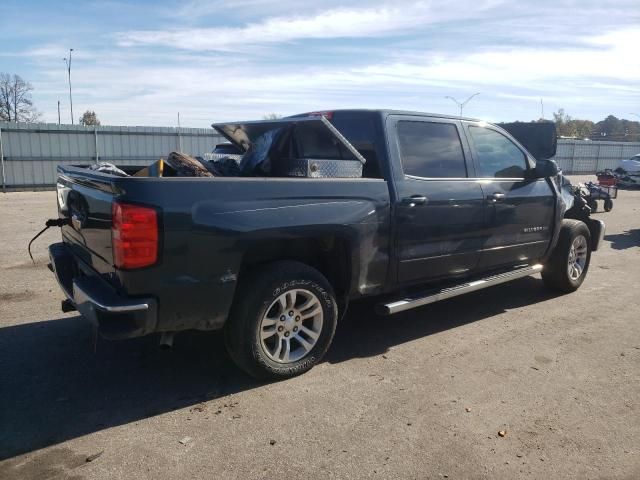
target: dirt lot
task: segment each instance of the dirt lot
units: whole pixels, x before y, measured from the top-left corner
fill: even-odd
[[[61,314],[59,305],[62,295],[46,267],[46,245],[59,239],[59,231],[50,231],[35,243],[37,266],[32,265],[25,251],[28,240],[55,211],[54,192],[0,194],[0,479],[224,478],[588,478],[640,478],[640,192],[622,192],[612,212],[596,214],[608,224],[605,246],[594,255],[588,279],[577,293],[560,297],[547,292],[538,277],[528,278],[388,318],[375,316],[370,304],[356,306],[341,325],[326,361],[302,377],[278,383],[261,384],[246,378],[231,364],[218,334],[185,333],[178,336],[172,352],[157,350],[157,337],[118,342],[98,341],[94,349],[89,326],[77,314]]]

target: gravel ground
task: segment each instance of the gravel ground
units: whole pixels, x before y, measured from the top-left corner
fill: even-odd
[[[232,478],[534,478],[640,478],[640,294],[640,192],[622,191],[611,213],[597,213],[609,226],[603,249],[594,255],[587,280],[578,292],[560,297],[548,292],[536,276],[390,317],[376,317],[370,303],[355,306],[340,326],[326,361],[298,379],[263,385],[244,376],[229,360],[219,334],[187,332],[177,336],[173,351],[159,351],[155,337],[120,342],[92,341],[91,330],[79,315],[60,313],[62,295],[46,265],[46,246],[60,237],[54,228],[35,242],[36,266],[32,265],[26,253],[26,244],[47,218],[56,216],[54,192],[0,194],[0,475],[1,479]]]

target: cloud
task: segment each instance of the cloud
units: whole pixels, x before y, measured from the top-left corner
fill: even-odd
[[[454,55],[432,59],[427,58],[421,63],[415,56],[412,63],[401,62],[367,67],[361,70],[368,76],[382,76],[407,83],[470,81],[477,86],[503,86],[512,85],[533,86],[540,82],[568,79],[574,83],[594,78],[611,79],[632,83],[640,83],[640,62],[634,61],[633,48],[627,41],[634,40],[636,46],[640,40],[640,29],[616,32],[585,40],[582,48],[541,48],[522,46],[515,48],[495,48],[477,53]]]
[[[312,2],[302,2],[298,0],[235,0],[231,2],[227,0],[188,0],[181,4],[178,8],[173,10],[173,16],[177,15],[185,20],[199,19],[203,17],[213,17],[228,16],[244,18],[271,16],[312,10],[318,7]],[[322,5],[324,9],[339,7],[357,6],[363,4],[362,0],[323,0]],[[375,3],[383,3],[379,0]]]
[[[277,62],[258,65],[251,62],[221,62],[215,58],[204,58],[188,53],[182,55],[168,54],[161,63],[150,65],[118,63],[113,58],[108,66],[90,66],[78,73],[75,90],[87,105],[99,112],[105,123],[113,123],[115,118],[126,118],[121,123],[151,124],[155,125],[172,124],[179,110],[186,125],[206,126],[215,121],[259,117],[268,112],[290,114],[325,108],[394,108],[452,113],[453,104],[444,99],[445,95],[464,97],[476,91],[483,93],[467,106],[467,114],[494,120],[537,118],[540,99],[544,97],[547,111],[564,107],[576,117],[597,110],[624,115],[631,105],[640,103],[640,66],[629,61],[626,40],[638,38],[640,31],[631,29],[576,40],[577,47],[559,49],[551,47],[496,47],[478,52],[418,53],[414,51],[405,57],[399,53],[393,61],[376,58],[352,66],[338,65],[310,65],[285,68]],[[58,70],[52,70],[51,77],[59,76]]]
[[[469,7],[464,9],[443,8],[440,3],[434,1],[378,6],[363,8],[338,8],[326,10],[309,16],[278,16],[237,27],[197,28],[176,29],[164,31],[139,31],[123,32],[116,34],[120,46],[166,46],[183,49],[204,51],[227,50],[242,45],[286,42],[304,39],[323,39],[380,37],[396,34],[405,35],[409,32],[433,24],[454,19],[459,20],[468,16],[475,15],[496,5],[496,1],[481,0],[473,2],[466,1],[457,3],[456,7]]]
[[[173,125],[179,110],[185,126],[207,126],[214,121],[259,117],[270,112],[289,114],[328,108],[389,108],[454,113],[457,107],[443,96],[465,98],[477,91],[482,92],[464,109],[467,114],[492,120],[532,119],[539,115],[540,98],[544,97],[546,111],[564,108],[573,116],[600,119],[609,113],[623,115],[640,103],[640,63],[634,50],[640,42],[640,12],[625,0],[606,6],[587,0],[577,9],[571,0],[540,0],[535,4],[464,0],[453,3],[429,1],[349,1],[329,0],[320,4],[290,0],[240,0],[233,2],[194,0],[188,3],[160,6],[149,10],[149,18],[110,23],[75,42],[52,35],[50,43],[23,45],[7,62],[27,59],[33,74],[15,69],[35,85],[34,98],[49,120],[54,120],[57,98],[66,101],[66,74],[61,59],[68,45],[82,47],[74,55],[74,110],[95,109],[104,124]],[[115,7],[100,7],[103,14],[119,11]],[[143,30],[148,25],[157,26],[157,30]],[[166,13],[175,9],[174,18]]]

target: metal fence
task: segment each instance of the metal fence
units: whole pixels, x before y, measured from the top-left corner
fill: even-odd
[[[106,126],[91,127],[48,124],[20,124],[0,122],[0,159],[2,170],[2,189],[50,187],[56,184],[56,167],[60,164],[90,164],[100,160],[121,165],[147,165],[176,150],[192,155],[202,155],[212,150],[216,143],[223,142],[224,138],[211,129],[156,127],[140,127]]]
[[[554,158],[560,167],[565,173],[576,174],[591,174],[608,168],[613,169],[617,168],[618,162],[624,159],[628,159],[635,155],[640,153],[640,142],[585,141],[581,140],[559,139],[556,154]]]
[[[91,127],[48,124],[20,124],[0,122],[0,161],[2,168],[2,189],[49,187],[55,185],[57,164],[90,164],[100,160],[122,165],[147,165],[175,150],[194,155],[207,156],[216,143],[223,142],[224,138],[211,129],[156,127],[132,127],[110,126]],[[640,143],[604,142],[559,139],[556,160],[565,173],[588,174],[607,168],[616,168],[618,161],[640,153]]]

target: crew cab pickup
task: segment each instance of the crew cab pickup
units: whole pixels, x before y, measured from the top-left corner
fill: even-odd
[[[318,362],[329,348],[338,321],[350,301],[377,295],[379,314],[388,315],[540,272],[546,286],[565,293],[578,289],[586,277],[591,255],[604,235],[604,224],[578,212],[563,193],[557,167],[551,159],[535,158],[507,130],[478,120],[422,113],[372,110],[344,110],[307,114],[269,122],[241,122],[215,126],[244,155],[257,152],[254,132],[264,133],[308,121],[330,123],[333,140],[306,146],[305,159],[363,160],[362,174],[347,178],[279,175],[274,167],[232,176],[195,177],[185,176],[161,177],[120,176],[75,166],[58,166],[57,194],[63,242],[49,246],[51,267],[67,297],[62,306],[76,310],[96,324],[102,337],[118,339],[161,333],[166,340],[183,329],[224,330],[226,345],[234,361],[249,374],[262,378],[282,378],[302,373]],[[286,141],[271,142],[261,159],[274,165],[294,159],[297,154]],[[121,167],[128,174],[134,169]]]

